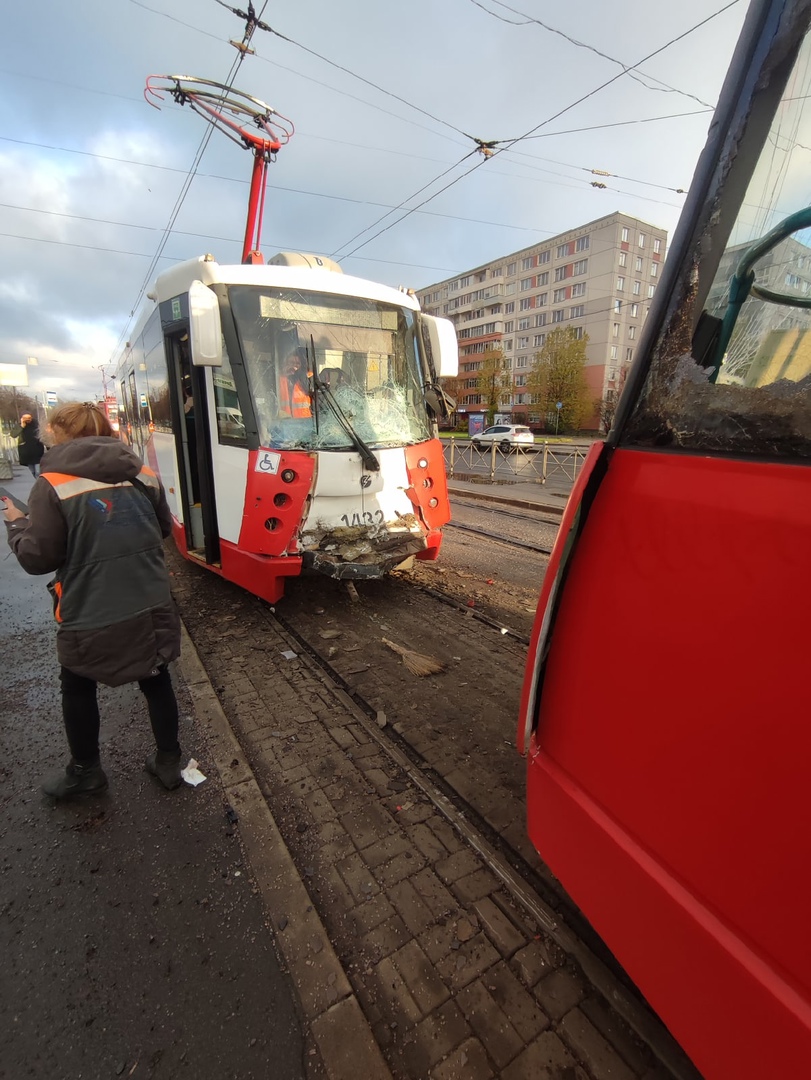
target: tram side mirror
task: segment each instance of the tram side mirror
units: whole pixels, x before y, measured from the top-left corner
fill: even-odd
[[[427,333],[434,364],[435,373],[437,377],[456,377],[458,373],[458,346],[455,328],[451,320],[422,314],[421,318],[424,329]]]
[[[222,333],[218,299],[214,292],[200,281],[193,281],[189,290],[189,312],[192,362],[194,366],[221,366],[223,358],[222,347]]]

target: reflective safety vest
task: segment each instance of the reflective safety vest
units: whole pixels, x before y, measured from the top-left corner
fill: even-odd
[[[308,417],[312,415],[310,395],[300,382],[288,380],[284,375],[280,380],[280,412],[284,415],[295,417]]]

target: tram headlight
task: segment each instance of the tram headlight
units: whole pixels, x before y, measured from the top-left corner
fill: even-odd
[[[296,473],[290,469],[286,469],[281,472],[281,477],[282,481],[289,484],[294,482],[296,478]]]
[[[438,503],[438,499],[434,497],[432,497],[428,502],[428,507],[433,508],[437,507]]]
[[[429,465],[428,459],[422,458],[418,462],[418,466],[422,469],[427,469]]]

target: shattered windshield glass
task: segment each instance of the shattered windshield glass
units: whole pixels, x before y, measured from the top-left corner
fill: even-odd
[[[811,458],[811,102],[811,41],[805,38],[704,304],[700,320],[694,320],[695,290],[656,347],[646,385],[622,438],[623,443],[741,454]],[[700,280],[699,263],[694,284]]]
[[[353,449],[358,438],[371,448],[417,443],[428,439],[431,433],[422,390],[423,379],[415,341],[416,327],[414,311],[356,297],[255,286],[230,286],[229,294],[253,397],[262,445],[273,448]]]

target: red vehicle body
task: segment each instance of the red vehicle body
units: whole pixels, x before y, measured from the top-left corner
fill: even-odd
[[[764,2],[752,5],[612,430],[593,450],[569,502],[541,594],[522,698],[519,741],[528,758],[528,825],[536,848],[707,1080],[744,1080],[811,1075],[811,922],[807,916],[811,866],[808,766],[811,756],[807,671],[811,582],[811,215],[804,145],[811,144],[809,2]]]

